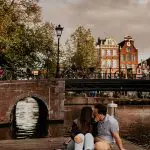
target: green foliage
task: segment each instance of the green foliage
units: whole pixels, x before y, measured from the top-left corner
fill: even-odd
[[[19,68],[27,67],[32,69],[40,67],[45,67],[50,71],[54,72],[55,60],[54,35],[54,28],[53,24],[47,23],[44,24],[40,23],[40,8],[34,0],[1,0],[0,3],[0,13],[1,11],[0,18],[0,52],[5,59],[15,71],[18,67]]]
[[[36,37],[37,51],[40,58],[40,62],[43,68],[44,67],[48,69],[50,73],[54,73],[55,72],[56,64],[56,51],[57,53],[56,47],[54,41],[54,26],[53,24],[45,23],[44,25],[40,26],[39,25],[36,29]]]
[[[72,55],[71,59],[71,63],[75,65],[77,68],[82,70],[84,69],[88,69],[90,67],[94,67],[96,63],[95,54],[96,50],[95,52],[94,39],[93,37],[92,37],[90,29],[85,29],[84,27],[80,26],[80,28],[79,26],[71,36],[70,40],[71,41],[67,43],[68,49],[67,49],[69,54],[73,54]],[[71,50],[71,53],[70,52]]]

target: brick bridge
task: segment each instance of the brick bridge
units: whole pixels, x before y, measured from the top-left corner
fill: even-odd
[[[47,108],[47,112],[49,120],[63,120],[64,118],[64,109],[65,89],[65,81],[60,79],[59,80],[55,80],[55,79],[50,81],[46,80],[27,80],[23,81],[19,80],[15,81],[0,81],[0,124],[10,123],[11,121],[11,117],[10,117],[14,109],[17,102],[27,97],[32,97],[40,104],[41,104]]]
[[[122,91],[120,90],[129,91],[150,91],[150,80],[104,80],[80,79],[73,79],[75,80],[69,79],[66,80],[62,79],[54,79],[50,80],[26,80],[18,81],[20,80],[12,81],[0,81],[0,124],[6,123],[10,123],[12,118],[11,119],[11,114],[13,114],[15,106],[16,106],[17,102],[27,97],[31,97],[35,99],[40,106],[41,106],[39,111],[41,110],[46,111],[40,116],[48,116],[49,121],[50,120],[64,120],[64,109],[65,91],[91,91],[96,90],[111,91],[115,90],[116,91]]]

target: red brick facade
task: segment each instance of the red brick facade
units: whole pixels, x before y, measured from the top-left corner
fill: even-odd
[[[129,70],[133,73],[131,74],[136,74],[136,69],[138,65],[138,50],[135,48],[134,41],[131,36],[125,36],[124,38],[124,42],[123,40],[120,44],[119,42],[120,56],[120,63],[121,71],[123,71],[126,75],[127,71],[128,70]]]

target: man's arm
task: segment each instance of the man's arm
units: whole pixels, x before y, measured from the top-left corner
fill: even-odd
[[[118,132],[113,132],[112,135],[114,138],[116,142],[116,143],[120,150],[127,150],[123,148],[122,140],[121,139]]]

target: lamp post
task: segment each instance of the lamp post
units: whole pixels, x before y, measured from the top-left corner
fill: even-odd
[[[97,43],[98,54],[97,52],[98,58],[97,63],[98,61],[97,69],[99,70],[97,70],[99,74],[98,77],[99,78],[101,78],[101,58],[100,47],[101,41],[99,37]]]
[[[60,70],[59,63],[59,45],[61,34],[62,36],[63,27],[61,27],[60,23],[59,25],[55,27],[56,32],[58,40],[58,47],[57,56],[57,60],[56,73],[56,78],[59,78],[59,68]]]
[[[118,48],[119,56],[119,80],[121,77],[121,73],[120,60],[120,47],[121,49],[120,44]]]
[[[98,74],[98,78],[100,78],[100,45],[98,43],[97,48],[98,51],[97,56],[98,56],[97,59],[97,68]]]

